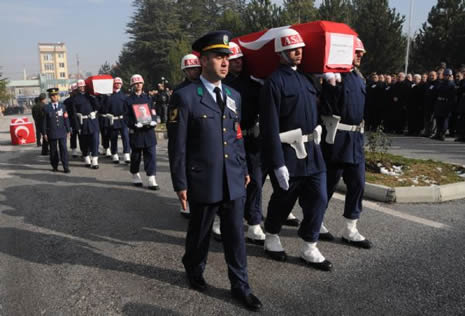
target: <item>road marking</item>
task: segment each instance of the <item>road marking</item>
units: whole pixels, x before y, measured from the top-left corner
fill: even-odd
[[[363,203],[364,207],[373,210],[386,214],[404,219],[413,222],[427,226],[440,229],[447,229],[451,227],[447,225],[439,222],[438,222],[411,215],[382,206],[374,202],[364,200]],[[339,193],[334,193],[333,197],[339,200],[343,201],[345,200],[345,196]]]

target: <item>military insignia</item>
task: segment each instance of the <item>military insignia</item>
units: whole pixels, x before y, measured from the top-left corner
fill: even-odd
[[[66,112],[64,112],[64,118],[68,118],[68,113]]]
[[[228,35],[224,35],[223,37],[223,41],[225,45],[229,45],[229,40]]]
[[[236,139],[241,139],[243,138],[242,131],[240,125],[240,123],[239,122],[235,122],[235,124],[234,128],[236,132]]]
[[[176,122],[178,117],[178,109],[176,108],[172,108],[169,113],[169,121],[172,122]]]
[[[151,113],[153,116],[156,116],[156,111],[157,110],[153,109],[152,108]]]

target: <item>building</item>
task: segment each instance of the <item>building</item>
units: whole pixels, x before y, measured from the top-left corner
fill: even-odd
[[[36,97],[41,93],[41,89],[39,80],[13,80],[8,82],[7,86],[8,92],[11,97],[7,105],[14,106],[18,106],[29,107],[33,105],[34,99]]]
[[[64,43],[59,42],[57,43],[38,43],[40,66],[41,87],[45,90],[54,87],[58,87],[61,92],[67,92],[69,84],[68,75],[67,50]]]

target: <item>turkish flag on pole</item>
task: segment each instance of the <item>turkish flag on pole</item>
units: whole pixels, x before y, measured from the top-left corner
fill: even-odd
[[[354,55],[354,44],[358,34],[346,24],[326,21],[316,21],[307,23],[293,25],[274,28],[238,37],[232,40],[241,47],[248,72],[255,77],[260,78],[266,78],[279,66],[279,57],[274,48],[274,39],[279,32],[283,29],[291,28],[296,30],[304,40],[306,46],[303,49],[303,58],[302,63],[299,67],[303,72],[310,73],[339,72],[349,72],[352,68],[352,63]]]
[[[21,118],[11,120],[10,126],[10,131],[11,141],[13,145],[20,145],[24,144],[35,143],[36,139],[35,131],[33,122],[29,122]]]

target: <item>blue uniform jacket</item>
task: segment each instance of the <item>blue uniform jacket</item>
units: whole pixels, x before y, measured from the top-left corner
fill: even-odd
[[[153,146],[157,144],[154,127],[147,125],[145,125],[141,128],[134,127],[137,122],[134,111],[132,106],[135,104],[147,104],[150,110],[151,106],[151,98],[147,94],[143,93],[139,96],[134,93],[130,93],[132,94],[126,98],[125,103],[125,109],[124,120],[129,129],[130,143],[131,147],[136,148],[147,148]],[[156,121],[156,114],[155,110],[151,110],[152,121]]]
[[[354,71],[343,74],[343,83],[341,89],[336,90],[340,97],[330,99],[322,98],[321,102],[322,112],[328,115],[334,114],[341,117],[340,123],[351,125],[359,125],[363,120],[365,103],[366,89],[362,78]],[[364,135],[358,132],[344,131],[338,130],[336,135],[334,144],[327,144],[324,140],[324,136],[322,139],[322,146],[326,161],[333,163],[347,163],[356,164],[364,162]],[[336,101],[338,104],[331,104],[331,101]],[[323,92],[323,97],[327,94]]]
[[[68,117],[68,113],[63,103],[58,103],[57,110],[54,110],[52,103],[50,103],[44,106],[44,117],[42,131],[44,135],[46,134],[49,139],[55,139],[66,138],[68,132],[70,132],[70,125]]]
[[[223,84],[223,96],[226,101],[226,96],[235,102],[236,110],[232,110],[226,105],[223,114],[218,105],[201,82],[196,82],[176,91],[173,95],[169,115],[168,131],[169,135],[168,146],[172,182],[175,191],[188,190],[188,200],[199,203],[216,203],[226,199],[233,200],[245,196],[245,176],[248,174],[243,140],[239,124],[240,120],[241,100],[239,93]]]
[[[437,87],[435,91],[434,112],[435,117],[446,117],[450,115],[456,101],[455,81],[443,80]]]
[[[307,157],[303,159],[298,159],[295,150],[288,144],[282,144],[278,134],[300,128],[303,134],[312,134],[317,124],[318,117],[317,104],[317,91],[311,82],[302,74],[288,66],[281,65],[266,81],[261,91],[260,104],[260,131],[263,142],[263,163],[267,169],[275,169],[285,165],[288,169],[291,177],[306,176],[322,172],[326,169],[320,146],[311,141],[305,143]]]
[[[111,95],[107,98],[107,104],[106,109],[107,113],[113,114],[115,116],[120,116],[124,115],[126,111],[125,104],[127,97],[121,90],[118,92],[116,92]],[[118,119],[114,121],[112,128],[114,129],[124,128],[125,124],[124,120]]]
[[[79,122],[78,113],[82,114],[84,116],[88,116],[92,112],[100,111],[100,106],[96,99],[88,94],[84,94],[78,93],[73,99],[73,119],[74,121],[73,128],[75,128],[83,135],[90,135],[99,132],[99,126],[97,116],[97,114],[95,119],[88,118],[83,120],[82,126]]]

